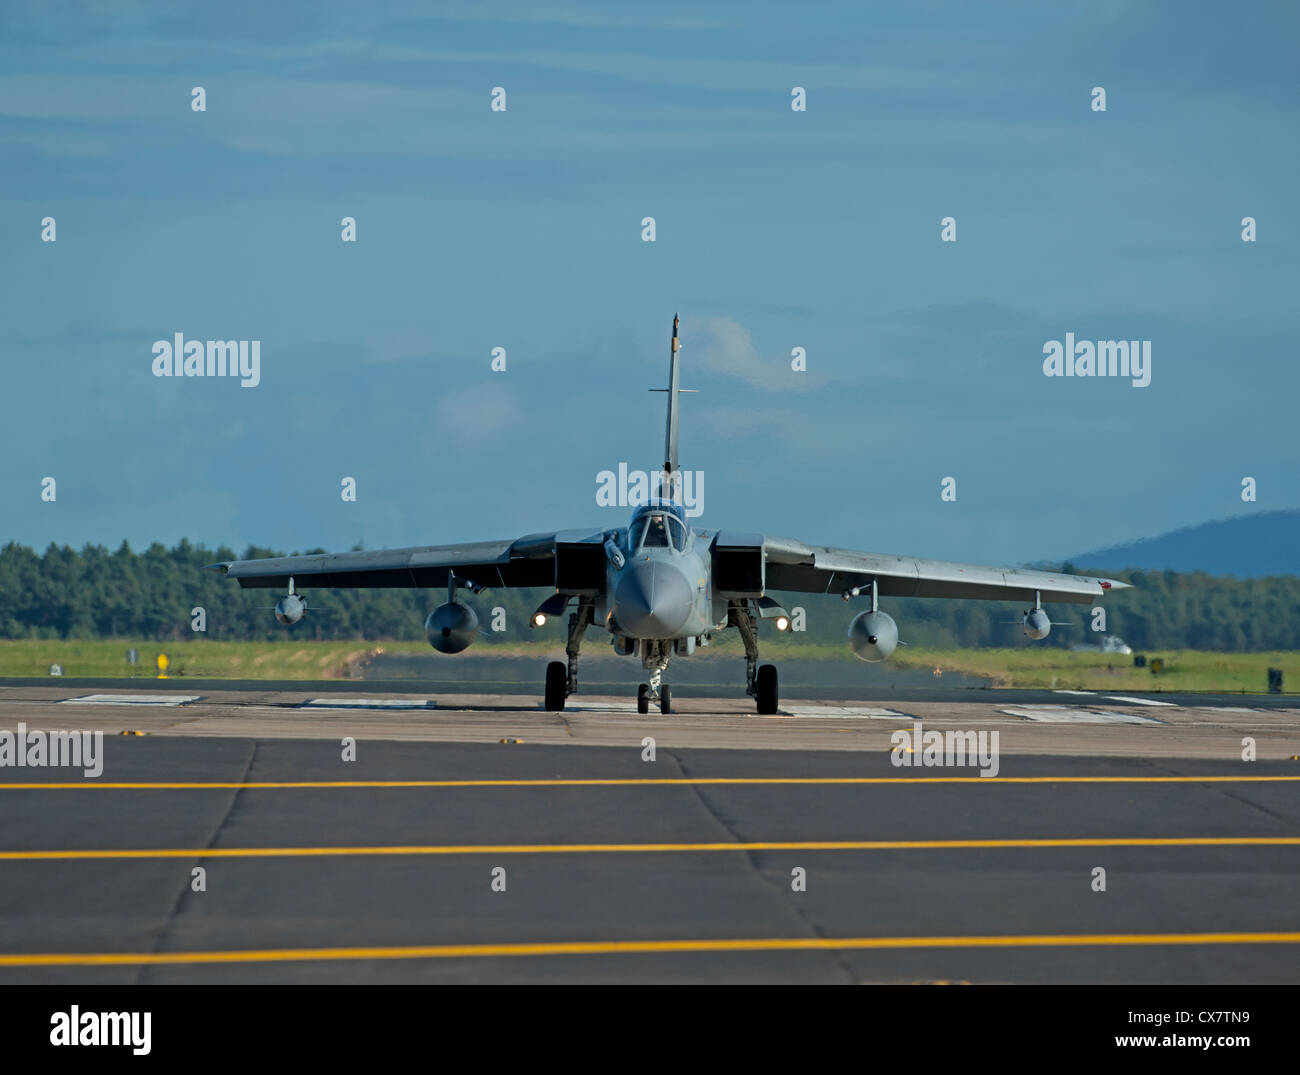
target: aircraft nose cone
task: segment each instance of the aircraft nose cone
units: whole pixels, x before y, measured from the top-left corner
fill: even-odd
[[[685,577],[676,567],[651,560],[636,563],[626,570],[615,591],[615,614],[619,625],[627,632],[638,638],[661,639],[678,637],[688,620],[692,605],[691,589]]]

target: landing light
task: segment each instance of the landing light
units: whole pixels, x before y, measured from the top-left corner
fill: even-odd
[[[539,612],[534,614],[533,619],[533,625],[536,627],[542,627],[546,622],[547,618],[544,613]]]
[[[776,620],[776,626],[779,631],[786,631],[789,627],[790,620],[784,616],[779,616]]]

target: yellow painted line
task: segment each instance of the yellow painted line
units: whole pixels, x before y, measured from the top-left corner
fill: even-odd
[[[515,787],[640,787],[727,785],[775,786],[780,785],[844,785],[971,784],[989,786],[999,784],[1116,784],[1300,782],[1300,775],[1212,775],[1208,776],[1136,776],[956,777],[787,777],[757,778],[733,777],[696,778],[532,779],[463,780],[223,782],[106,782],[90,779],[80,782],[0,782],[0,790],[195,790],[450,788]]]
[[[567,942],[245,950],[147,953],[49,953],[0,955],[0,967],[198,964],[303,961],[466,958],[571,955],[785,951],[831,951],[939,948],[1177,946],[1300,943],[1300,932],[1137,934],[1060,934],[1011,936],[941,936],[842,938],[778,938]]]
[[[1273,837],[1089,838],[1047,839],[1003,839],[715,842],[695,843],[499,844],[485,845],[406,845],[208,848],[10,850],[0,852],[0,861],[29,861],[87,859],[243,858],[380,856],[630,853],[669,853],[747,851],[935,850],[958,849],[1042,849],[1090,847],[1300,846],[1300,837],[1277,836]]]

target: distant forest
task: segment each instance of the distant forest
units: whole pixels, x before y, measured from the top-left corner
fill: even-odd
[[[11,542],[0,551],[0,638],[133,638],[163,641],[191,637],[192,608],[204,608],[208,639],[273,640],[290,637],[324,640],[422,639],[425,615],[445,599],[445,590],[317,590],[301,585],[310,609],[302,622],[288,629],[275,622],[271,609],[280,593],[271,589],[241,590],[235,581],[204,567],[216,561],[285,555],[272,549],[251,547],[238,556],[230,548],[209,549],[182,541],[172,549],[156,543],[138,554],[124,542],[115,552],[91,544],[80,550],[51,544],[43,554]],[[1106,609],[1108,633],[1118,635],[1136,649],[1192,649],[1234,652],[1300,649],[1300,576],[1243,579],[1167,571],[1109,572],[1136,587],[1098,602]],[[942,648],[1030,645],[1017,626],[1022,607],[1013,603],[884,598],[881,606],[898,621],[903,641]],[[476,596],[461,591],[478,613],[484,633],[483,644],[540,637],[528,629],[527,617],[548,592],[543,590],[486,591]],[[807,628],[800,640],[843,644],[850,619],[865,603],[815,595],[784,595],[787,609],[804,608]],[[1046,645],[1098,642],[1088,605],[1048,605],[1053,620],[1074,625],[1054,629]],[[492,612],[498,607],[505,609],[505,631],[491,632]],[[541,637],[562,636],[562,626],[552,623]]]

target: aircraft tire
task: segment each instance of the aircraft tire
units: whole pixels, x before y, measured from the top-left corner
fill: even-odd
[[[545,707],[547,711],[558,712],[564,709],[567,690],[567,669],[563,662],[554,661],[547,664],[545,684]]]
[[[756,680],[756,690],[757,712],[761,715],[772,715],[776,713],[778,708],[778,676],[776,666],[766,663],[758,668]]]
[[[639,714],[648,714],[649,710],[649,685],[644,683],[639,685],[637,697],[637,709]]]
[[[670,685],[661,685],[660,692],[660,713],[666,715],[672,713],[671,702],[672,698]]]

